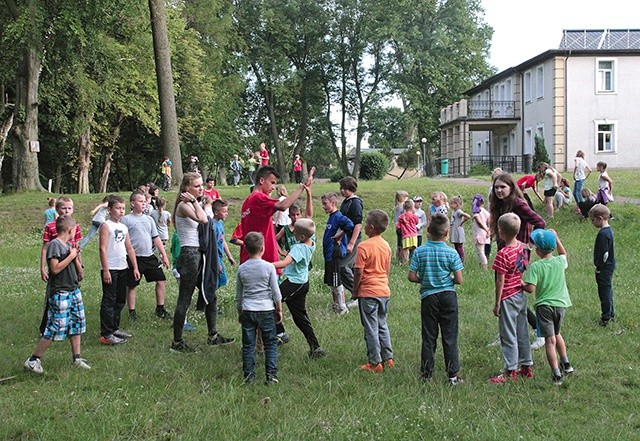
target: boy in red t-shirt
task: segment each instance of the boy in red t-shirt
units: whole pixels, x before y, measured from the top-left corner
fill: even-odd
[[[269,160],[270,158],[269,153],[264,143],[261,143],[260,146],[259,155],[261,162],[261,167],[268,166],[269,164]],[[256,177],[256,181],[257,183],[257,179]]]
[[[387,324],[388,305],[390,297],[390,291],[388,281],[390,271],[392,251],[388,243],[380,235],[387,229],[389,222],[388,214],[381,210],[370,210],[366,218],[364,230],[369,239],[360,243],[357,249],[354,270],[354,282],[353,297],[358,299],[361,321],[364,328],[364,335],[367,348],[368,362],[360,367],[364,370],[372,372],[383,372],[383,367],[394,368],[391,340]]]
[[[203,190],[203,194],[208,196],[210,197],[212,202],[218,199],[220,199],[220,195],[218,191],[214,188],[215,181],[213,177],[207,177],[206,180],[206,186]]]
[[[488,380],[492,383],[501,384],[511,380],[516,380],[518,374],[526,378],[533,378],[531,367],[533,364],[529,340],[527,316],[527,298],[522,286],[522,274],[528,265],[528,259],[523,244],[516,239],[521,223],[520,219],[515,213],[505,213],[498,220],[498,233],[501,239],[505,242],[505,246],[498,251],[492,267],[496,272],[496,296],[493,312],[498,319],[500,339],[503,356],[505,363],[502,373]],[[519,363],[520,369],[516,370]]]
[[[279,176],[273,167],[266,166],[260,168],[256,175],[256,183],[254,191],[244,200],[241,211],[241,228],[243,236],[243,242],[246,234],[253,231],[262,233],[264,237],[264,244],[265,250],[262,256],[263,260],[273,263],[279,260],[278,250],[272,218],[273,214],[278,210],[283,211],[296,202],[304,190],[312,185],[313,172],[310,172],[307,181],[302,184],[287,197],[280,201],[269,196],[275,188]],[[244,246],[241,246],[240,259],[241,264],[250,258]]]

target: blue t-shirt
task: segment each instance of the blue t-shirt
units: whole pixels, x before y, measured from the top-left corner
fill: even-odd
[[[283,273],[292,283],[301,284],[308,282],[309,274],[309,266],[313,254],[315,250],[315,240],[312,246],[306,245],[301,243],[297,243],[292,246],[289,252],[289,256],[291,256],[294,262],[286,267],[284,269]]]
[[[227,284],[227,278],[226,269],[224,263],[224,242],[225,240],[224,223],[222,220],[214,220],[212,223],[216,239],[217,253],[218,253],[219,271],[218,282],[217,287],[224,286]]]
[[[338,210],[337,210],[329,216],[326,226],[323,238],[323,254],[325,262],[329,262],[333,261],[334,249],[334,245],[336,242],[332,237],[336,235],[339,229],[344,231],[348,234],[343,235],[340,241],[340,257],[344,257],[346,255],[347,245],[348,244],[347,235],[353,231],[354,225],[352,221]]]
[[[427,243],[419,247],[414,252],[410,264],[410,270],[416,273],[420,280],[420,294],[421,298],[444,291],[455,291],[454,284],[451,275],[452,273],[463,269],[463,265],[459,255],[454,249],[448,246],[445,242],[428,240]]]

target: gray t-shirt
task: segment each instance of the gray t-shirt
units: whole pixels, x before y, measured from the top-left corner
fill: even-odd
[[[50,270],[49,287],[49,292],[52,294],[62,291],[73,291],[79,287],[79,283],[75,263],[72,262],[56,275],[52,275]],[[70,243],[64,244],[57,238],[48,243],[46,257],[48,263],[52,258],[61,261],[68,257],[70,252]]]
[[[131,244],[137,257],[147,257],[153,255],[153,239],[159,236],[154,220],[150,216],[142,214],[138,215],[131,213],[122,218],[121,222],[128,228]]]
[[[257,258],[251,258],[238,267],[236,282],[236,305],[238,309],[249,311],[271,311],[275,309],[274,304],[281,301],[281,294],[278,283],[278,280],[275,268],[272,264]]]

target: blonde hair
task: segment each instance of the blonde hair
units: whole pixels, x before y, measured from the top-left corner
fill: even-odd
[[[405,200],[409,197],[409,193],[406,191],[402,190],[398,190],[395,194],[395,203],[396,207],[404,203]]]
[[[335,205],[337,205],[338,197],[338,195],[334,192],[330,192],[322,195],[321,198],[322,201],[327,200],[334,204]]]
[[[444,206],[448,209],[449,209],[448,199],[446,194],[444,192],[440,191],[433,191],[431,195],[433,200],[434,195],[437,199],[442,201]]]
[[[403,207],[405,211],[409,211],[414,209],[414,201],[409,198],[405,200],[403,204]]]
[[[47,197],[48,205],[50,208],[54,208],[56,204],[57,200],[55,197]]]
[[[463,204],[463,199],[461,195],[456,195],[458,196],[453,196],[451,199],[451,203],[457,203],[459,206],[460,208]]]
[[[503,237],[507,240],[514,238],[518,234],[521,225],[521,221],[519,217],[514,212],[509,212],[504,214],[500,216],[497,223],[499,230],[502,234]]]
[[[610,218],[610,210],[605,205],[601,204],[595,204],[589,211],[589,217],[590,219],[594,219],[596,217],[602,217],[607,220]]]
[[[303,235],[307,238],[311,237],[316,232],[315,223],[310,219],[306,218],[298,219],[294,225],[294,235]]]
[[[285,186],[283,185],[279,185],[277,188],[277,192],[278,196],[288,196],[287,190]]]
[[[589,188],[585,187],[581,190],[581,195],[582,197],[587,199],[591,197],[595,197],[595,195]]]
[[[180,197],[181,193],[186,192],[191,185],[198,179],[202,179],[202,177],[199,173],[193,172],[184,173],[180,186],[179,190],[177,194],[174,206],[174,210],[172,222],[175,224],[175,218],[178,206],[180,202]]]

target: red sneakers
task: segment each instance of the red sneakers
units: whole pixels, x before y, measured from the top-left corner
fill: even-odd
[[[359,367],[363,370],[371,372],[379,373],[383,372],[383,367],[382,363],[380,363],[376,365],[370,364],[372,363],[368,363],[363,365]]]
[[[522,376],[522,377],[532,379],[534,376],[531,366],[521,366],[521,368],[516,371],[516,374]]]
[[[395,368],[395,364],[393,359],[391,358],[384,361],[384,367],[387,368]]]
[[[516,376],[516,371],[507,371],[489,379],[488,381],[491,383],[498,384],[503,384],[508,382],[509,381],[516,381],[517,377]]]

